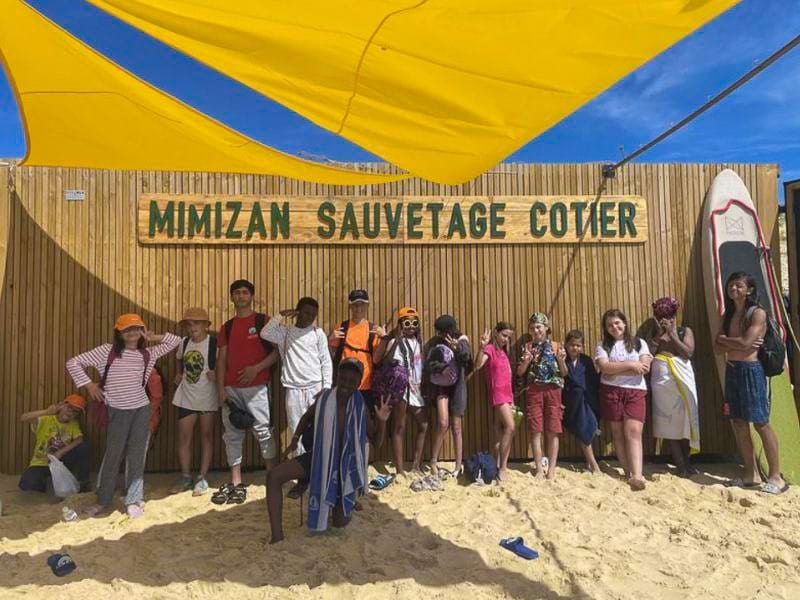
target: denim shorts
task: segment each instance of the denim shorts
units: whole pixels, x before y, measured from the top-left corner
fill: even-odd
[[[765,424],[769,422],[770,408],[770,403],[767,392],[766,379],[762,364],[758,361],[749,362],[737,361],[729,361],[726,366],[725,381],[725,401],[728,407],[727,417],[756,424]]]

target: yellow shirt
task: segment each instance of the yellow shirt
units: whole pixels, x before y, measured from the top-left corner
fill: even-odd
[[[59,422],[56,416],[47,415],[38,418],[36,423],[32,424],[31,428],[35,435],[35,446],[30,466],[48,466],[47,454],[51,454],[67,445],[77,438],[82,436],[79,422],[75,420],[65,423]]]

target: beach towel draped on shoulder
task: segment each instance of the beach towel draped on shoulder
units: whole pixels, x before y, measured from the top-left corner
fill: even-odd
[[[665,439],[688,439],[693,454],[700,450],[698,402],[694,372],[690,360],[658,353],[651,366],[651,381],[653,412],[653,428],[655,437]]]
[[[568,372],[562,394],[565,407],[563,421],[565,426],[568,430],[573,431],[580,442],[586,445],[590,445],[598,429],[598,390],[599,376],[595,370],[591,359],[585,356],[580,356],[576,363],[567,360]]]
[[[309,489],[308,528],[315,531],[326,531],[331,509],[341,502],[345,516],[350,515],[358,497],[365,492],[367,467],[365,451],[367,436],[365,403],[361,393],[357,390],[347,402],[343,434],[339,436],[337,425],[338,403],[336,399],[336,387],[325,393],[317,402],[311,470]]]

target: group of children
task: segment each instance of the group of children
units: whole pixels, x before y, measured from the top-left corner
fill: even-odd
[[[320,488],[311,475],[319,470],[311,460],[321,425],[327,440],[318,454],[344,450],[340,439],[350,428],[365,448],[353,458],[360,465],[368,460],[367,438],[382,442],[385,422],[391,417],[391,447],[397,474],[404,474],[404,445],[408,417],[417,425],[411,471],[421,473],[430,407],[436,411],[436,429],[432,439],[430,465],[433,477],[460,474],[463,456],[462,420],[467,408],[467,381],[483,369],[495,425],[494,452],[501,481],[507,476],[509,454],[515,431],[515,397],[523,397],[535,478],[555,478],[560,436],[565,427],[576,435],[591,473],[600,472],[591,447],[601,418],[610,428],[616,454],[632,490],[644,490],[642,433],[647,407],[647,376],[651,369],[655,435],[668,441],[680,475],[690,476],[689,451],[698,447],[697,399],[690,359],[694,346],[691,330],[674,325],[679,305],[672,297],[655,301],[653,327],[643,338],[633,334],[624,312],[611,308],[602,315],[602,340],[590,358],[584,351],[585,337],[579,329],[567,332],[563,344],[554,341],[548,316],[538,311],[529,316],[527,333],[515,342],[515,328],[503,320],[482,335],[476,356],[453,316],[441,315],[434,322],[435,336],[423,343],[420,314],[412,307],[400,308],[391,326],[376,326],[367,319],[369,296],[365,290],[353,290],[348,297],[350,315],[327,336],[315,323],[319,307],[314,298],[302,298],[295,307],[273,317],[253,311],[254,284],[240,279],[231,285],[230,297],[237,313],[212,336],[207,311],[189,307],[181,323],[188,336],[152,334],[138,315],[124,314],[115,323],[113,341],[68,360],[67,369],[78,388],[84,388],[99,422],[108,427],[106,449],[97,480],[97,502],[85,511],[92,517],[110,509],[120,470],[124,464],[127,513],[136,518],[144,512],[144,466],[152,429],[152,406],[146,389],[157,360],[176,349],[179,364],[174,401],[178,417],[177,453],[182,476],[173,490],[205,494],[213,446],[212,429],[221,408],[226,452],[232,478],[212,495],[213,503],[242,503],[247,497],[241,479],[242,448],[247,429],[256,437],[269,473],[275,465],[276,449],[269,384],[272,366],[280,362],[289,431],[293,436],[285,458],[294,457],[293,465],[273,471],[268,497],[279,513],[281,484],[297,480],[289,495],[299,496],[308,486]],[[23,421],[36,420],[34,457],[19,483],[22,489],[46,491],[49,457],[59,459],[75,473],[84,491],[88,486],[89,453],[77,420],[88,408],[82,396],[72,394],[57,406],[23,415]],[[448,430],[453,434],[456,468],[449,473],[437,463]],[[190,470],[192,434],[199,422],[201,445],[200,472],[193,478]],[[330,409],[322,411],[334,429],[327,431],[319,422],[318,401],[330,397]],[[353,410],[341,390],[347,389],[363,403],[363,410]],[[341,500],[353,489],[333,491],[321,491]],[[101,381],[95,383],[86,371],[96,369]],[[761,338],[745,342],[756,348]],[[718,344],[733,344],[723,335]],[[337,381],[344,369],[346,384]]]

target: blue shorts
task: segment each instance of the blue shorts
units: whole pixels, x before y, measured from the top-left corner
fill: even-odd
[[[762,364],[758,361],[749,362],[737,361],[729,361],[726,366],[725,381],[725,401],[728,406],[727,416],[732,419],[740,420],[755,424],[765,424],[769,422],[770,408],[770,403],[767,392],[766,379]]]

